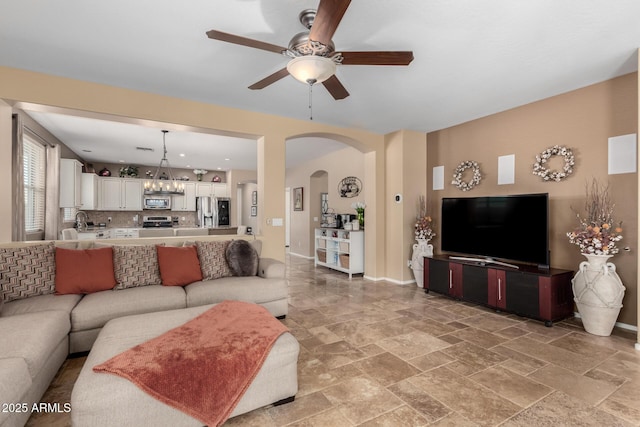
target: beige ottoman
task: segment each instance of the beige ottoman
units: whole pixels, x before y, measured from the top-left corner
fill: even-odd
[[[71,399],[71,417],[73,426],[122,426],[126,425],[181,426],[201,426],[202,422],[155,399],[127,380],[115,375],[93,372],[93,367],[128,349],[189,321],[213,306],[213,305],[123,317],[109,321],[101,331],[73,388]],[[298,341],[289,333],[285,333],[277,339],[259,372],[232,413],[231,417],[239,415],[270,404],[292,401],[298,389],[297,377]]]

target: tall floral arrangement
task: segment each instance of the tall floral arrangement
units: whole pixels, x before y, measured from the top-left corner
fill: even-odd
[[[417,204],[417,209],[416,222],[414,226],[414,232],[416,240],[426,240],[428,241],[434,238],[436,235],[433,230],[433,221],[431,217],[427,214],[427,210],[426,201],[424,196],[419,196]]]
[[[618,253],[619,249],[615,244],[623,239],[622,232],[622,222],[615,222],[613,213],[614,211],[614,205],[611,199],[608,185],[604,185],[594,179],[591,184],[586,186],[586,199],[584,209],[584,214],[576,213],[578,219],[579,225],[575,230],[567,233],[570,243],[577,245],[580,249],[582,253],[598,255],[613,255]]]
[[[364,227],[364,214],[366,206],[366,202],[362,202],[358,201],[360,202],[355,202],[350,206],[356,210],[358,222],[361,227]]]

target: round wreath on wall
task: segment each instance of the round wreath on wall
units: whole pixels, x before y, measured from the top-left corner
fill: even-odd
[[[481,179],[481,173],[479,164],[474,161],[468,160],[460,163],[456,169],[455,168],[454,177],[452,184],[454,185],[459,189],[463,191],[468,191],[480,183]],[[472,179],[468,182],[463,181],[462,179],[464,172],[468,169],[472,169],[473,173]]]
[[[571,149],[563,146],[555,145],[555,146],[548,148],[536,156],[536,161],[533,166],[533,174],[541,177],[545,181],[552,181],[559,182],[573,173],[573,167],[575,164],[575,157]],[[562,171],[550,170],[545,166],[552,156],[562,156],[564,159],[564,165]]]

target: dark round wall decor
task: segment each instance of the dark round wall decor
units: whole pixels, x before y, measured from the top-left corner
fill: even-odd
[[[360,193],[362,188],[362,184],[360,180],[356,177],[350,176],[342,179],[339,183],[338,187],[338,191],[341,197],[345,198],[349,198],[356,197]]]

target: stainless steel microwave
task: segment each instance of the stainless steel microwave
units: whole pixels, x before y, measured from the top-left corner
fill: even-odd
[[[161,209],[166,210],[171,209],[171,196],[144,196],[143,201],[143,209],[147,210],[150,209]]]

